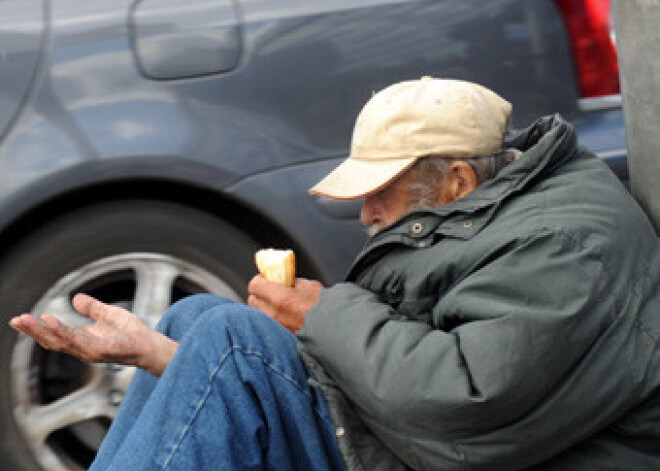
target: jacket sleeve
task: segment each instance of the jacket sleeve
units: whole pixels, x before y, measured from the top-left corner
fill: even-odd
[[[308,315],[300,337],[306,350],[322,364],[353,404],[366,425],[409,466],[415,469],[461,469],[468,464],[471,469],[507,470],[522,469],[545,460],[601,429],[628,408],[634,395],[636,372],[631,359],[643,349],[644,336],[633,328],[630,316],[619,315],[622,306],[630,302],[614,299],[608,273],[598,254],[564,235],[551,233],[521,241],[441,295],[432,315],[436,321],[452,319],[456,327],[443,329],[406,319],[371,293],[348,282],[324,290],[319,303]]]

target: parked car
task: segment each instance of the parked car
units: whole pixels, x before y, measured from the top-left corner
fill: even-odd
[[[79,290],[133,310],[153,325],[173,301],[192,293],[208,291],[241,300],[247,283],[254,274],[253,252],[263,246],[290,247],[297,251],[300,275],[331,283],[339,281],[366,237],[356,220],[360,202],[339,203],[309,196],[306,190],[347,155],[353,121],[364,102],[376,91],[398,81],[426,75],[466,79],[487,85],[514,103],[513,129],[523,128],[540,115],[559,112],[574,123],[582,142],[600,155],[626,181],[626,152],[609,0],[185,0],[94,0],[1,0],[0,5],[0,293],[2,324],[0,331],[0,459],[4,471],[73,471],[87,468],[116,411],[133,371],[116,365],[87,366],[67,356],[44,351],[6,326],[7,319],[22,312],[50,313],[71,324],[85,323],[71,308],[70,297]]]

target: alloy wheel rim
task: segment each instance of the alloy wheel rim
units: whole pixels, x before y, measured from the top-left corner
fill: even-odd
[[[20,333],[13,350],[11,364],[11,377],[14,418],[37,462],[47,471],[68,471],[84,469],[88,465],[114,416],[136,368],[110,364],[84,364],[65,355],[44,350],[28,336]],[[199,266],[168,255],[141,252],[116,255],[93,262],[60,278],[36,303],[31,312],[36,315],[48,313],[71,327],[91,322],[74,311],[71,302],[73,295],[80,291],[103,294],[99,299],[131,310],[153,328],[170,305],[179,298],[189,294],[211,292],[240,302],[240,297],[226,282]]]

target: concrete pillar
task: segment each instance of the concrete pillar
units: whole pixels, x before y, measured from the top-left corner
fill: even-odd
[[[660,0],[614,0],[614,15],[617,47],[619,62],[628,154],[628,163],[632,192],[652,220],[658,234],[660,234]]]

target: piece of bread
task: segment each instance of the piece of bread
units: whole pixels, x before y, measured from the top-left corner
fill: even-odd
[[[296,276],[295,259],[295,253],[291,250],[282,250],[269,248],[260,250],[255,253],[255,262],[261,275],[268,280],[290,287],[294,285]]]

